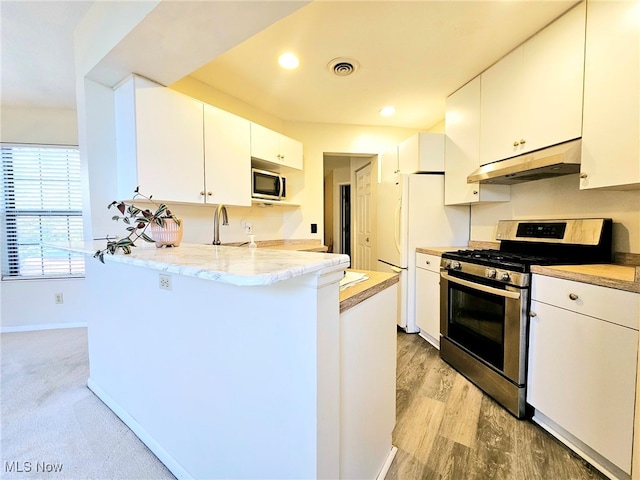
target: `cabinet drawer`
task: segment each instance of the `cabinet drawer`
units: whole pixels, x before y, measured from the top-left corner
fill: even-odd
[[[638,330],[638,325],[640,314],[640,294],[589,284],[540,275],[533,275],[532,299],[568,310],[598,318],[617,324]]]
[[[440,267],[441,257],[435,255],[420,253],[416,253],[416,267],[424,269],[435,272],[440,272]]]

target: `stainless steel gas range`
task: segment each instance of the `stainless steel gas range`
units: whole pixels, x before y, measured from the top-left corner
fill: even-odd
[[[495,250],[462,250],[442,254],[440,291],[441,299],[441,357],[520,419],[526,415],[526,372],[531,279],[530,266],[535,265],[610,263],[612,243],[612,219],[571,219],[566,220],[553,220],[499,221],[495,238],[500,241],[500,248]]]

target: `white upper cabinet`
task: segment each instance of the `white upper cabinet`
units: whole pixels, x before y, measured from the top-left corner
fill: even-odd
[[[481,97],[481,118],[480,161],[482,165],[574,139],[582,136],[582,105],[584,61],[585,15],[584,1],[510,53],[482,74]]]
[[[250,121],[212,106],[204,105],[204,157],[205,203],[251,206],[251,169],[250,146]]]
[[[384,183],[396,181],[398,173],[398,147],[383,153],[379,155],[380,168],[379,166],[380,174],[380,181]]]
[[[401,143],[398,148],[398,165],[399,173],[434,172],[444,172],[444,135],[440,133],[417,133]]]
[[[639,7],[638,2],[602,2],[594,1],[587,4],[586,52],[584,90],[584,123],[582,143],[581,189],[600,188],[640,189],[640,34]]]
[[[115,92],[116,126],[118,166],[118,192],[121,198],[130,198],[138,184],[142,193],[153,196],[158,199],[185,202],[202,202],[201,192],[204,184],[203,171],[203,105],[195,100],[138,76],[132,76],[117,88]]]
[[[135,75],[118,86],[115,92],[118,169],[118,192],[121,198],[130,198],[138,184],[142,193],[167,202],[210,204],[223,204],[243,206],[251,205],[250,121],[198,101],[151,81]]]
[[[296,169],[301,171],[303,167],[303,148],[302,143],[255,123],[251,123],[251,157],[278,165]]]
[[[445,132],[445,205],[451,205],[470,204],[482,202],[497,202],[510,200],[510,185],[494,185],[474,183],[467,183],[467,176],[479,167],[480,129],[480,88],[481,78],[478,76],[448,97],[446,101]]]

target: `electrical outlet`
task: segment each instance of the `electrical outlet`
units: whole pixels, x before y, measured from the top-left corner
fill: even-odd
[[[172,286],[171,277],[170,275],[163,274],[159,274],[159,288],[161,289],[168,290],[172,290]]]
[[[317,233],[317,225],[316,223],[312,223],[311,226],[311,233]]]
[[[244,225],[244,233],[247,234],[251,234],[253,233],[252,224],[248,222],[245,222]]]
[[[61,293],[55,293],[54,295],[56,305],[57,304],[63,304],[63,294]]]

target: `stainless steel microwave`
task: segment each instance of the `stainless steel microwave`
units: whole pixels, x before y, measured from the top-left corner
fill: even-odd
[[[279,174],[274,172],[252,168],[252,197],[258,199],[281,200],[286,199],[286,178]]]

